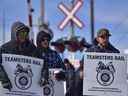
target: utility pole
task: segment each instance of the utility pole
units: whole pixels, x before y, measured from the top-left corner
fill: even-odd
[[[39,24],[39,31],[43,29],[43,25],[45,22],[45,0],[40,0],[40,11]]]
[[[5,10],[3,8],[3,18],[2,16],[3,20],[2,25],[3,29],[2,27],[3,31],[3,45],[5,42]]]
[[[44,23],[45,17],[45,2],[46,1],[42,0],[40,2],[40,11],[41,15],[40,13],[40,18],[42,22],[43,23]]]
[[[30,32],[29,36],[31,41],[34,42],[34,38],[33,25],[32,18],[32,14],[34,10],[32,7],[32,1],[31,0],[27,0],[28,10],[28,18],[29,24]]]
[[[91,41],[93,45],[94,35],[95,37],[94,31],[95,33],[94,26],[94,0],[90,0],[90,18],[91,16],[90,20],[90,24],[91,28],[90,26],[91,30]]]
[[[74,24],[72,20],[70,20],[70,24],[71,30],[70,38],[74,37],[75,35],[75,28]],[[75,0],[72,0],[71,3],[71,10],[74,6]]]

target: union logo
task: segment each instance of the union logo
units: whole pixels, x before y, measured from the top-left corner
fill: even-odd
[[[16,87],[22,90],[25,90],[31,87],[32,81],[32,77],[33,75],[32,70],[30,65],[29,65],[25,68],[19,64],[17,64],[16,69],[14,75],[15,73],[15,83]]]

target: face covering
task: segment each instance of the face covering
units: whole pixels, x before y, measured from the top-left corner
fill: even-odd
[[[28,32],[20,32],[17,34],[23,38],[27,37],[28,36]]]

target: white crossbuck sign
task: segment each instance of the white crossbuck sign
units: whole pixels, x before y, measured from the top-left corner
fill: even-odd
[[[83,23],[75,16],[75,13],[79,10],[83,3],[83,1],[79,0],[72,9],[72,10],[69,9],[62,3],[59,4],[59,8],[63,13],[67,15],[66,19],[65,17],[64,20],[60,23],[59,27],[62,31],[64,28],[69,22],[71,19],[78,27],[82,28],[83,27]]]

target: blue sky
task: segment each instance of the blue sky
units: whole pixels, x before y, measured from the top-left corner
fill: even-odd
[[[94,0],[95,2],[95,35],[98,30],[99,29],[104,27],[109,29],[111,31],[112,35],[110,38],[111,43],[121,50],[126,49],[128,49],[127,38],[128,40],[128,31],[127,27],[128,23],[128,10],[127,3],[128,5],[128,0]],[[0,0],[0,46],[2,43],[2,28],[3,12],[4,10],[5,16],[5,24],[6,30],[5,28],[6,34],[6,40],[7,42],[10,38],[10,31],[11,25],[14,21],[19,20],[27,24],[28,24],[27,17],[28,19],[28,16],[26,0]],[[56,40],[58,38],[64,37],[69,35],[70,28],[67,25],[63,31],[62,31],[58,29],[58,24],[62,21],[65,16],[57,7],[60,2],[63,2],[68,7],[71,0],[45,0],[45,13],[46,11],[45,19],[50,23],[50,27],[51,27],[54,33],[54,39],[52,40]],[[75,33],[78,37],[79,36],[85,37],[88,42],[91,42],[90,37],[90,14],[89,9],[90,5],[89,4],[90,0],[84,0],[84,4],[80,10],[76,13],[76,16],[80,18],[80,20],[82,20],[85,26],[83,29],[79,29],[78,27],[75,27]],[[40,15],[39,10],[40,12],[39,6],[40,8],[40,0],[32,0],[32,5],[34,9],[33,20],[34,25],[37,25],[38,23],[38,19]],[[37,27],[38,26],[34,26],[34,30],[35,34],[38,32]]]

